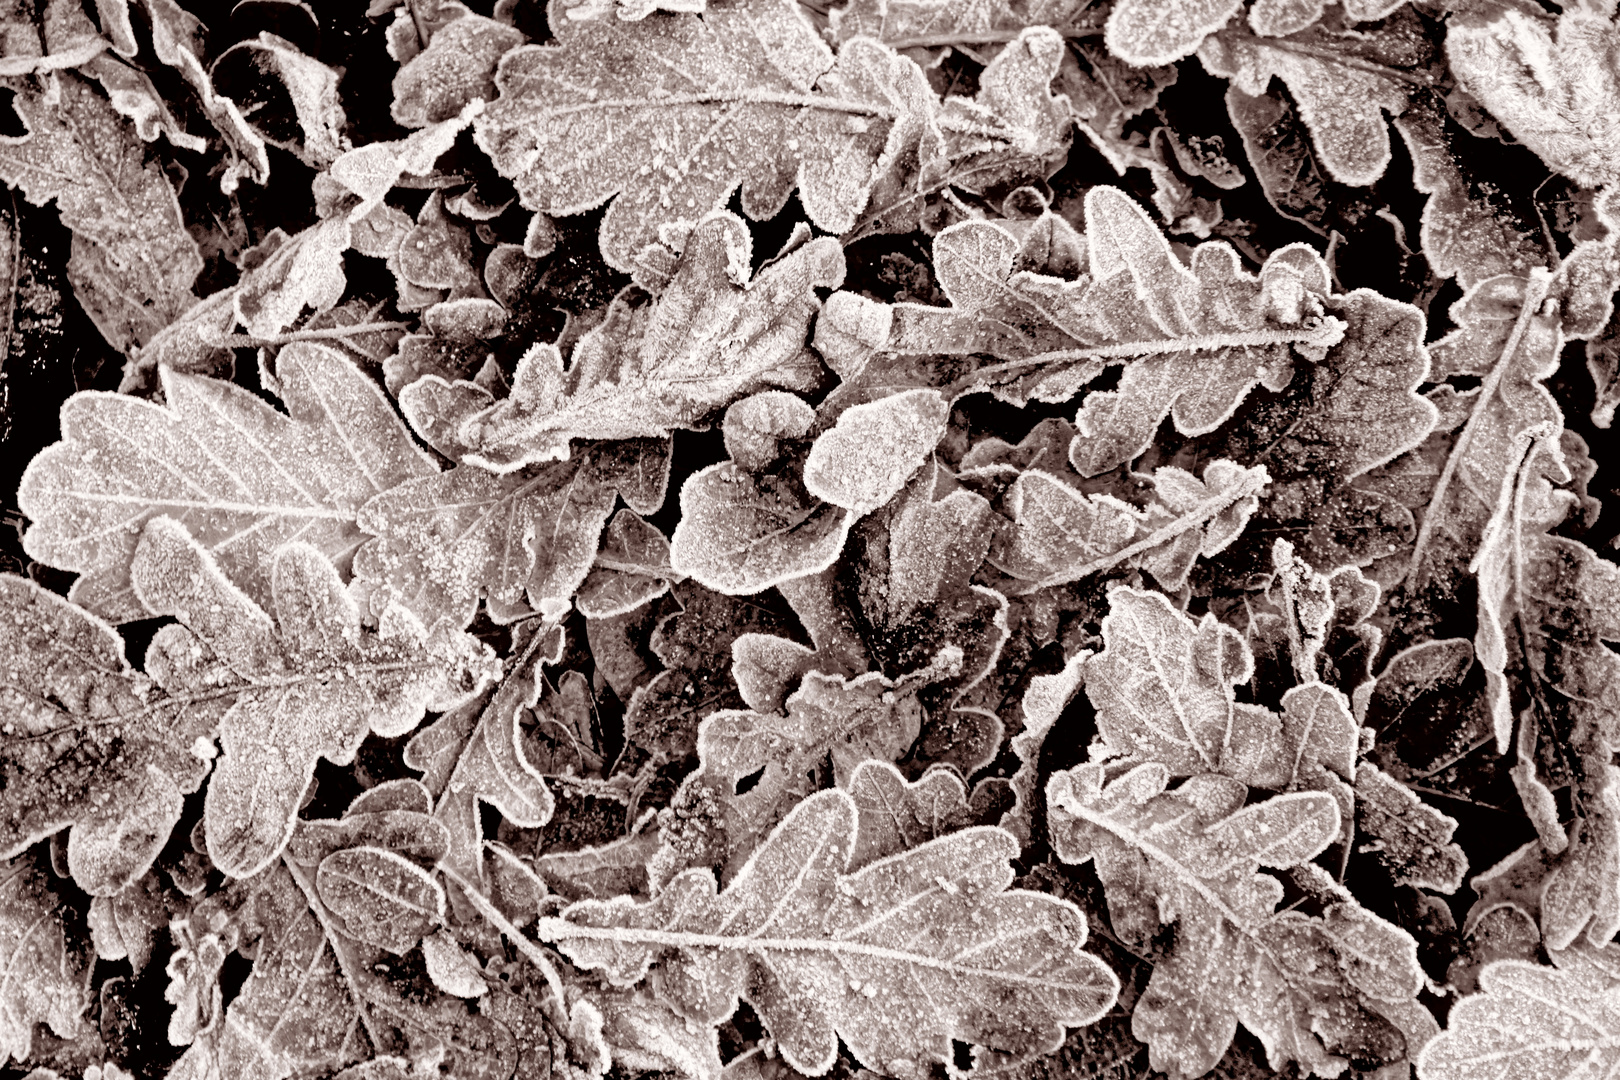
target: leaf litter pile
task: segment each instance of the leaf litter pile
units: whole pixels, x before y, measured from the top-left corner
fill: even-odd
[[[630,1080],[1300,1078],[1523,1080],[1614,1074],[1620,1059],[1620,595],[1612,425],[1620,391],[1620,23],[1612,0],[468,0],[0,0],[0,274],[8,275],[0,376],[5,512],[0,572],[0,1074],[17,1079]]]

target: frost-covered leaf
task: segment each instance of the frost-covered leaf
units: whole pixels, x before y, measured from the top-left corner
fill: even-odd
[[[1519,141],[1530,147],[1552,169],[1594,188],[1620,180],[1620,76],[1610,60],[1620,40],[1612,15],[1575,7],[1561,16],[1553,28],[1550,18],[1507,7],[1447,22],[1446,51],[1453,73]]]
[[[350,222],[359,222],[378,208],[386,194],[405,176],[422,176],[430,172],[438,158],[450,149],[459,133],[467,127],[481,110],[481,106],[469,102],[459,113],[440,121],[427,124],[403,140],[373,142],[347,151],[334,160],[329,171],[331,177],[360,197],[362,201],[349,212]]]
[[[441,929],[422,938],[421,948],[430,978],[439,989],[459,997],[474,998],[488,993],[489,988],[476,961],[465,952],[448,931]]]
[[[174,0],[144,0],[142,5],[150,19],[152,49],[159,60],[177,71],[197,95],[205,113],[220,135],[231,156],[219,180],[221,190],[227,194],[235,192],[244,177],[262,185],[269,179],[270,167],[264,138],[246,121],[242,111],[232,99],[217,92],[203,58],[207,55],[204,23]]]
[[[314,882],[322,901],[351,937],[399,955],[414,947],[444,916],[445,899],[443,889],[427,872],[409,860],[386,849],[362,846],[333,853],[320,863]]]
[[[255,955],[253,967],[220,1023],[199,1035],[169,1075],[194,1080],[241,1076],[281,1077],[334,1070],[373,1058],[384,1064],[443,1062],[446,1068],[467,1076],[511,1076],[517,1056],[513,1032],[489,1017],[472,1014],[463,1002],[393,982],[395,957],[347,936],[333,920],[314,884],[315,868],[307,859],[289,856],[204,901],[193,917]],[[302,844],[294,837],[300,855],[319,855],[329,844]],[[369,1070],[361,1075],[403,1076],[402,1071],[375,1073]]]
[[[629,612],[667,593],[671,584],[682,577],[672,569],[670,542],[662,533],[628,507],[618,511],[609,523],[595,561],[580,587],[575,604],[587,618],[604,618]]]
[[[849,867],[858,871],[876,860],[912,849],[937,837],[1002,816],[995,789],[985,784],[975,789],[970,802],[968,789],[957,773],[948,767],[933,767],[916,782],[908,782],[898,769],[886,762],[870,759],[859,763],[845,786],[858,808],[858,837]]]
[[[356,577],[389,588],[426,622],[444,617],[462,627],[472,621],[481,595],[487,597],[491,616],[505,623],[529,610],[564,611],[596,558],[596,544],[615,502],[615,492],[588,451],[565,461],[547,463],[500,475],[466,463],[444,473],[395,486],[367,502],[358,513],[359,527],[376,536],[355,555]]]
[[[941,232],[934,243],[936,276],[954,306],[944,309],[907,302],[887,307],[836,293],[817,323],[817,346],[847,381],[880,385],[937,385],[950,396],[985,388],[1013,402],[1066,400],[1111,364],[1125,364],[1118,390],[1088,396],[1080,425],[1087,438],[1074,460],[1086,475],[1107,470],[1143,450],[1167,413],[1184,434],[1202,434],[1223,424],[1257,383],[1280,390],[1294,369],[1293,351],[1312,358],[1341,338],[1344,325],[1323,312],[1329,277],[1318,255],[1296,244],[1273,254],[1257,279],[1240,270],[1233,250],[1219,243],[1197,247],[1190,268],[1182,263],[1144,211],[1119,189],[1099,185],[1085,195],[1088,274],[1073,282],[1018,269],[1021,245],[1013,233],[991,222],[964,222]],[[1005,362],[983,364],[974,353],[989,353]]]
[[[1430,196],[1422,218],[1420,237],[1423,252],[1435,274],[1454,278],[1466,290],[1497,274],[1527,275],[1533,266],[1556,266],[1556,253],[1550,251],[1535,216],[1509,194],[1488,180],[1490,169],[1467,154],[1470,140],[1438,104],[1420,95],[1395,123],[1413,159],[1413,186]]]
[[[1403,588],[1438,616],[1477,557],[1491,520],[1507,510],[1515,479],[1534,440],[1552,438],[1563,426],[1563,414],[1544,381],[1556,370],[1565,340],[1597,333],[1608,313],[1596,318],[1584,313],[1582,295],[1596,284],[1605,304],[1614,287],[1612,252],[1593,242],[1573,251],[1556,274],[1533,270],[1529,278],[1503,275],[1481,282],[1454,305],[1452,314],[1458,328],[1430,348],[1434,378],[1457,376],[1483,379],[1478,388],[1458,394],[1463,419],[1446,452],[1446,464],[1433,488],[1410,559]],[[1505,747],[1507,733],[1498,729],[1499,744]]]
[[[912,114],[931,105],[932,96],[918,67],[870,39],[849,43],[835,56],[786,0],[741,0],[698,15],[679,14],[641,21],[561,20],[552,27],[557,45],[522,47],[504,56],[495,80],[502,94],[476,123],[477,142],[516,186],[524,206],[550,214],[576,213],[618,195],[602,223],[602,250],[610,264],[624,269],[664,223],[695,220],[721,207],[740,184],[744,212],[757,220],[774,216],[795,188],[811,222],[829,233],[846,232],[865,207],[875,177],[898,154]]]
[[[159,517],[146,524],[129,573],[137,594],[152,613],[175,616],[187,629],[163,638],[170,664],[162,679],[172,694],[192,693],[205,686],[233,701],[219,721],[223,756],[211,778],[205,808],[209,856],[231,877],[249,877],[275,858],[290,837],[297,810],[318,758],[348,763],[369,731],[393,737],[413,729],[426,708],[448,709],[481,687],[499,668],[488,648],[441,623],[431,634],[400,608],[385,611],[379,635],[361,632],[359,612],[329,561],[311,544],[294,542],[277,549],[271,575],[276,620],[228,581],[211,556],[173,518]]]
[[[1033,834],[1036,817],[1043,803],[1039,781],[1042,753],[1046,738],[1071,701],[1084,685],[1086,664],[1094,654],[1089,650],[1080,650],[1067,660],[1062,670],[1052,674],[1037,675],[1031,679],[1022,701],[1023,731],[1010,740],[1010,748],[1019,760],[1019,766],[1009,782],[1015,803],[1002,817],[999,824],[1027,845]]]
[[[1257,504],[1257,497],[1269,479],[1263,467],[1250,470],[1220,459],[1207,465],[1202,480],[1176,467],[1161,467],[1154,478],[1159,499],[1144,511],[1106,494],[1084,495],[1058,477],[1034,468],[1020,473],[1006,497],[1013,527],[1000,531],[988,557],[998,568],[1039,588],[1074,581],[1124,565],[1143,565],[1166,589],[1179,587],[1196,557],[1217,555],[1240,532]]]
[[[720,1080],[722,1073],[717,1030],[706,1025],[693,1024],[645,991],[602,995],[602,1038],[611,1050],[614,1063],[624,1069],[669,1074],[692,1080]],[[703,0],[664,0],[668,5],[698,3]]]
[[[87,309],[108,341],[120,351],[145,342],[195,303],[191,288],[203,265],[195,240],[187,231],[173,187],[156,162],[147,160],[147,148],[92,85],[68,71],[52,75],[54,94],[26,88],[15,93],[13,104],[29,134],[0,137],[0,179],[21,190],[36,206],[55,200],[64,225],[74,231],[75,243],[70,273]]]
[[[425,49],[403,65],[393,80],[392,117],[404,127],[419,128],[456,118],[475,98],[487,101],[495,99],[495,69],[502,55],[525,42],[523,34],[513,27],[469,12],[437,29]]]
[[[1198,52],[1201,62],[1212,73],[1226,77],[1245,94],[1256,97],[1265,94],[1273,76],[1282,79],[1311,135],[1321,164],[1333,179],[1352,186],[1370,185],[1383,174],[1393,156],[1385,112],[1394,118],[1406,109],[1412,91],[1407,72],[1425,67],[1435,51],[1420,20],[1406,7],[1371,32],[1348,26],[1336,14],[1286,39],[1261,39],[1233,29],[1207,38]]]
[[[220,381],[168,372],[163,377],[166,407],[124,395],[91,391],[72,396],[62,409],[63,441],[46,449],[29,465],[18,500],[34,523],[25,537],[29,552],[44,563],[82,573],[71,595],[76,602],[115,622],[146,616],[130,590],[128,569],[145,520],[169,514],[184,524],[249,598],[263,606],[271,596],[271,557],[278,546],[293,540],[310,543],[343,567],[365,537],[355,520],[364,501],[400,483],[435,471],[377,386],[339,353],[323,346],[299,342],[282,350],[277,367],[287,414],[274,410],[249,391]]]
[[[1149,1045],[1153,1067],[1180,1076],[1198,1076],[1212,1068],[1225,1052],[1240,1022],[1260,1038],[1273,1070],[1292,1062],[1328,1072],[1342,1067],[1346,1056],[1364,1065],[1399,1062],[1406,1056],[1407,1037],[1384,1011],[1410,1001],[1424,983],[1411,937],[1352,904],[1330,906],[1322,918],[1275,908],[1283,895],[1282,883],[1257,869],[1294,867],[1322,851],[1340,832],[1336,799],[1316,791],[1282,795],[1244,807],[1246,787],[1208,773],[1166,793],[1168,771],[1151,762],[1105,783],[1104,766],[1088,765],[1054,775],[1046,791],[1054,851],[1066,862],[1096,861],[1116,934],[1139,947],[1146,946],[1164,921],[1176,922],[1173,951],[1158,961],[1133,1015],[1132,1032]]]
[[[869,759],[892,763],[905,754],[920,733],[924,711],[916,696],[934,672],[897,681],[874,672],[851,679],[811,672],[786,702],[785,717],[740,710],[722,710],[711,715],[700,725],[696,744],[702,767],[685,782],[686,799],[711,798],[719,807],[710,844],[727,868],[725,876],[729,881],[745,858],[799,801],[830,781],[848,788],[858,764]]]
[[[213,81],[243,104],[242,114],[267,144],[285,149],[313,168],[328,168],[350,145],[344,132],[347,122],[338,93],[338,72],[301,51],[291,42],[267,31],[227,49],[209,67]]]
[[[682,873],[651,903],[583,901],[540,923],[540,936],[556,941],[576,965],[599,970],[618,985],[638,983],[656,960],[661,966],[658,992],[684,1015],[711,1021],[724,1020],[744,998],[764,1022],[787,1064],[814,1075],[831,1067],[840,1038],[859,1061],[898,1077],[925,1076],[932,1062],[950,1062],[952,1038],[1021,1057],[1046,1052],[1061,1044],[1064,1027],[1092,1023],[1113,1004],[1119,983],[1105,965],[1080,949],[1087,936],[1083,917],[1070,903],[1044,894],[1007,889],[1018,844],[999,828],[975,827],[950,834],[851,874],[847,870],[857,835],[857,809],[851,796],[835,789],[801,801],[722,892],[707,869]]]
[[[855,406],[841,414],[833,427],[816,438],[804,466],[805,488],[814,496],[859,517],[878,508],[898,494],[943,436],[949,405],[937,391],[923,389],[905,392]]]
[[[697,224],[687,238],[671,281],[655,302],[622,306],[596,331],[579,342],[566,372],[559,351],[550,345],[534,346],[519,363],[508,398],[453,421],[469,461],[506,472],[528,463],[567,458],[570,438],[618,439],[666,435],[678,428],[699,426],[733,399],[772,386],[808,391],[821,380],[822,366],[804,344],[806,325],[819,306],[813,289],[838,286],[844,274],[841,248],[830,239],[811,240],[749,279],[748,263],[751,241],[745,223],[729,213],[716,213]],[[420,383],[411,393],[428,392]]]
[[[1466,996],[1451,1009],[1447,1030],[1427,1046],[1417,1062],[1420,1080],[1507,1080],[1530,1075],[1563,1078],[1612,1070],[1620,1060],[1620,1008],[1614,990],[1620,982],[1620,962],[1611,943],[1601,948],[1579,947],[1551,952],[1554,968],[1520,960],[1499,960],[1480,972],[1479,992]]]
[[[535,704],[540,690],[540,663],[556,660],[561,648],[561,630],[539,631],[515,653],[502,683],[486,704],[477,699],[445,713],[436,722],[413,736],[404,753],[405,764],[426,774],[424,781],[436,798],[435,817],[449,829],[451,842],[445,865],[466,877],[482,881],[484,861],[482,804],[493,806],[512,824],[535,829],[549,822],[556,804],[553,795],[527,753],[518,723],[520,711]]]
[[[682,514],[671,538],[671,561],[676,571],[728,595],[746,595],[826,569],[838,559],[852,524],[853,514],[812,497],[795,471],[757,476],[728,461],[697,471],[683,484],[680,496]]]
[[[1278,789],[1319,786],[1309,781],[1324,769],[1353,778],[1358,734],[1346,697],[1334,689],[1314,680],[1291,688],[1282,697],[1282,713],[1235,701],[1235,687],[1249,681],[1254,659],[1240,634],[1206,614],[1197,624],[1173,608],[1162,594],[1121,587],[1110,594],[1110,612],[1103,622],[1105,649],[1087,663],[1086,691],[1097,711],[1097,723],[1105,754],[1163,764],[1172,777],[1218,771],[1252,786]]]
[[[1241,5],[1240,0],[1120,0],[1114,7],[1106,26],[1106,44],[1113,54],[1138,67],[1168,64],[1193,54],[1206,36],[1224,27]]]
[[[112,896],[150,867],[180,817],[180,796],[195,791],[208,771],[207,760],[194,754],[195,740],[210,737],[227,701],[179,701],[155,694],[154,679],[134,672],[124,658],[123,643],[113,628],[24,578],[0,577],[0,596],[7,614],[0,622],[0,646],[6,659],[0,692],[13,728],[0,734],[0,775],[7,793],[0,819],[0,855],[16,855],[35,842],[68,826],[67,861],[79,887],[96,896]],[[166,648],[159,642],[150,650],[148,666],[159,679]]]
[[[1458,821],[1428,806],[1406,786],[1369,763],[1356,770],[1356,812],[1358,836],[1369,838],[1359,843],[1360,852],[1374,852],[1396,883],[1452,894],[1459,888],[1469,866],[1463,848],[1450,841]]]
[[[38,853],[24,852],[0,864],[0,965],[8,975],[0,984],[0,1065],[14,1060],[20,1064],[28,1061],[36,1024],[46,1023],[57,1037],[70,1040],[80,1032],[82,1015],[91,1002],[89,980],[93,961],[65,923],[63,899]]]

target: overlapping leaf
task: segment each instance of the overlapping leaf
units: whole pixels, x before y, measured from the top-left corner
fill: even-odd
[[[1127,195],[1115,188],[1097,186],[1085,196],[1089,274],[1073,282],[1018,269],[1021,245],[1012,233],[990,222],[965,222],[943,232],[935,241],[935,271],[953,306],[948,310],[913,304],[883,306],[835,295],[817,326],[817,345],[847,380],[945,386],[949,397],[973,388],[991,389],[1012,401],[1068,399],[1109,364],[1126,364],[1118,390],[1090,395],[1081,414],[1074,464],[1087,476],[1102,472],[1141,452],[1167,413],[1189,435],[1210,431],[1225,421],[1257,383],[1279,390],[1293,373],[1293,351],[1315,358],[1342,336],[1343,324],[1322,312],[1329,281],[1317,255],[1297,245],[1273,254],[1257,279],[1242,272],[1231,249],[1215,243],[1197,248],[1190,268],[1178,261],[1159,230]],[[1006,360],[993,365],[961,360],[944,369],[934,357],[987,353]]]
[[[0,864],[0,964],[8,974],[0,983],[0,1065],[13,1060],[22,1063],[28,1059],[36,1025],[44,1023],[60,1038],[73,1038],[79,1031],[90,1000],[89,979],[94,958],[86,956],[83,943],[74,940],[64,920],[63,899],[37,853],[23,853]]]
[[[1480,974],[1479,991],[1462,999],[1452,1010],[1448,1030],[1426,1048],[1417,1063],[1420,1080],[1452,1080],[1466,1077],[1507,1080],[1521,1076],[1572,1077],[1595,1070],[1612,1069],[1620,1058],[1620,1011],[1613,992],[1620,979],[1620,967],[1612,944],[1599,948],[1579,947],[1551,952],[1555,967],[1516,960],[1501,960],[1487,966]]]
[[[1345,695],[1316,680],[1295,686],[1282,695],[1282,713],[1235,701],[1234,688],[1250,679],[1254,659],[1240,635],[1207,614],[1196,624],[1157,593],[1121,588],[1110,594],[1110,612],[1102,625],[1106,648],[1087,663],[1086,693],[1095,706],[1103,753],[1162,764],[1172,777],[1217,771],[1253,786],[1274,788],[1311,787],[1324,768],[1350,779],[1353,775],[1358,733]]]
[[[130,575],[137,593],[152,613],[175,616],[188,630],[163,638],[167,663],[160,680],[172,695],[231,700],[218,722],[223,755],[210,782],[205,808],[209,854],[216,865],[233,877],[250,877],[277,856],[291,835],[296,813],[319,756],[338,763],[348,763],[369,731],[395,737],[414,728],[426,708],[447,709],[478,690],[499,668],[488,648],[442,623],[431,634],[401,608],[385,610],[378,635],[362,632],[359,613],[330,563],[311,545],[293,542],[278,549],[272,569],[275,620],[228,581],[209,554],[172,518],[156,518],[145,526]]]
[[[146,148],[93,86],[75,74],[62,71],[51,76],[54,94],[31,89],[16,93],[13,104],[30,132],[25,136],[0,138],[0,179],[21,190],[36,205],[55,200],[65,225],[74,231],[73,278],[79,298],[111,345],[121,350],[143,343],[196,302],[190,290],[203,261],[180,213],[173,186],[156,163],[146,160]]]
[[[1612,16],[1582,9],[1570,10],[1552,25],[1550,20],[1512,8],[1458,20],[1447,27],[1446,52],[1454,75],[1521,141],[1537,152],[1549,167],[1593,188],[1620,179],[1620,124],[1616,118],[1620,102],[1620,78],[1606,59],[1616,47],[1618,33]]]
[[[697,426],[737,397],[772,386],[803,390],[817,385],[822,365],[804,346],[805,326],[818,307],[813,289],[842,282],[844,260],[836,242],[812,239],[749,280],[746,270],[752,245],[745,224],[731,214],[713,214],[691,230],[670,282],[655,303],[619,306],[603,326],[580,342],[566,372],[554,346],[536,346],[520,362],[508,399],[436,419],[451,425],[469,461],[506,472],[528,463],[567,458],[571,438],[616,439],[666,435],[676,428]],[[408,411],[436,386],[431,377],[411,389],[404,403]],[[417,411],[432,418],[431,405]]]
[[[707,869],[680,874],[652,903],[581,901],[538,927],[578,965],[599,970],[620,986],[639,982],[656,960],[662,969],[658,991],[687,1017],[727,1018],[744,998],[764,1022],[787,1064],[814,1075],[831,1067],[841,1038],[858,1060],[895,1077],[925,1076],[932,1062],[950,1062],[952,1038],[1020,1057],[1045,1052],[1062,1042],[1064,1027],[1091,1023],[1113,1003],[1119,983],[1105,965],[1080,949],[1087,935],[1079,910],[1049,895],[1008,889],[1018,845],[996,827],[965,828],[849,874],[858,828],[855,801],[843,791],[827,791],[801,801],[722,892]]]
[[[1245,786],[1207,773],[1167,793],[1167,768],[1153,762],[1106,782],[1103,766],[1089,765],[1054,775],[1047,788],[1048,818],[1055,852],[1068,863],[1094,859],[1106,891],[1113,930],[1132,944],[1147,945],[1162,921],[1175,921],[1178,931],[1171,954],[1159,961],[1133,1014],[1132,1031],[1149,1045],[1153,1067],[1183,1077],[1201,1076],[1223,1056],[1240,1022],[1259,1037],[1275,1070],[1292,1061],[1311,1068],[1341,1068],[1342,1055],[1364,1062],[1391,1063],[1405,1059],[1408,1039],[1387,1012],[1412,999],[1423,982],[1411,937],[1349,903],[1330,907],[1322,918],[1275,909],[1284,892],[1278,879],[1257,872],[1259,867],[1292,868],[1319,853],[1340,832],[1338,804],[1326,793],[1287,793],[1244,808]]]

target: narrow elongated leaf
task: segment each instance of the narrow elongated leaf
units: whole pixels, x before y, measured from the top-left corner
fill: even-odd
[[[147,615],[130,590],[129,567],[144,521],[165,514],[182,522],[250,599],[262,605],[271,599],[271,553],[289,540],[310,543],[342,567],[365,537],[355,522],[361,503],[396,484],[437,471],[429,458],[417,447],[379,388],[339,353],[323,346],[299,343],[281,350],[277,367],[288,414],[278,413],[246,390],[215,380],[164,372],[165,407],[127,396],[91,391],[72,396],[62,409],[63,440],[36,456],[23,478],[18,501],[34,523],[24,538],[31,555],[48,564],[82,573],[71,598],[115,623]]]
[[[1083,475],[1101,473],[1142,452],[1167,413],[1186,435],[1208,432],[1223,424],[1257,384],[1281,390],[1295,369],[1294,352],[1314,360],[1343,336],[1344,324],[1323,312],[1330,284],[1318,255],[1297,244],[1272,254],[1256,279],[1241,270],[1231,249],[1221,244],[1200,245],[1186,267],[1137,203],[1117,188],[1098,186],[1084,199],[1089,273],[1075,282],[1018,269],[1020,242],[1010,231],[990,222],[968,221],[944,230],[935,241],[935,271],[952,307],[904,303],[887,306],[834,295],[817,325],[817,346],[854,386],[940,386],[948,398],[975,389],[990,390],[1012,402],[1067,400],[1111,364],[1125,364],[1118,390],[1089,395],[1077,422],[1083,434],[1072,457]],[[1003,359],[998,363],[982,363],[981,352]]]
[[[394,737],[413,729],[427,707],[447,709],[478,690],[499,668],[486,646],[441,623],[432,635],[400,607],[385,611],[379,635],[361,633],[358,612],[330,563],[312,545],[295,543],[278,549],[272,573],[276,621],[228,581],[206,551],[172,518],[157,518],[146,525],[130,574],[137,593],[152,612],[175,617],[190,630],[169,643],[171,653],[185,645],[208,658],[168,673],[171,693],[194,693],[206,686],[234,701],[219,722],[223,755],[210,784],[205,805],[209,855],[231,877],[249,877],[273,860],[286,844],[318,756],[341,764],[350,761],[368,731]]]
[[[832,1065],[840,1037],[859,1061],[893,1076],[922,1077],[932,1063],[950,1061],[952,1038],[1021,1056],[1048,1051],[1062,1042],[1064,1027],[1092,1023],[1113,1003],[1119,983],[1105,965],[1080,949],[1087,937],[1083,917],[1072,905],[1048,895],[1007,889],[1017,846],[1009,834],[989,826],[958,831],[850,874],[846,871],[857,837],[857,808],[848,793],[821,792],[799,803],[722,893],[707,870],[683,873],[651,903],[581,901],[538,928],[580,966],[602,970],[615,984],[635,984],[656,960],[664,972],[657,988],[682,1014],[719,1020],[746,998],[770,1031],[784,1060],[801,1071],[818,1075]]]
[[[930,107],[932,97],[917,67],[870,39],[850,44],[835,57],[787,0],[741,0],[698,16],[681,14],[633,22],[615,20],[561,21],[553,27],[558,45],[523,47],[504,56],[495,80],[502,94],[475,124],[478,144],[516,185],[524,206],[550,214],[576,213],[618,195],[603,221],[600,243],[610,264],[626,269],[639,249],[656,240],[660,223],[696,219],[720,207],[740,184],[744,212],[757,219],[773,217],[796,187],[812,223],[832,234],[848,231],[867,202],[873,179],[901,149],[908,113]]]
[[[1161,500],[1144,511],[1109,495],[1084,495],[1058,477],[1035,468],[1019,473],[1006,499],[1013,518],[1012,528],[1000,531],[988,557],[1002,571],[1032,583],[1032,589],[1074,581],[1124,565],[1144,565],[1163,586],[1174,588],[1184,581],[1195,557],[1215,555],[1241,532],[1269,478],[1263,468],[1248,470],[1222,459],[1207,465],[1202,481],[1176,467],[1163,467],[1155,475]]]

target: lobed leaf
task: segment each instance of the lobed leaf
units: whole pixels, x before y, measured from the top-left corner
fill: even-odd
[[[150,611],[176,617],[189,631],[164,639],[170,654],[189,649],[196,658],[165,673],[171,694],[206,693],[232,702],[218,722],[224,755],[214,772],[205,803],[209,855],[218,867],[232,877],[249,877],[275,859],[291,836],[300,802],[320,756],[340,764],[350,761],[368,731],[394,738],[414,728],[427,708],[448,709],[475,692],[499,669],[489,648],[441,623],[432,633],[397,606],[384,613],[379,634],[361,631],[359,613],[329,561],[313,546],[297,542],[278,549],[271,573],[275,620],[227,580],[213,559],[175,520],[165,517],[147,522],[131,568],[131,582]]]
[[[147,616],[131,589],[129,568],[145,521],[167,515],[181,521],[253,603],[269,603],[273,552],[291,540],[313,545],[343,568],[364,537],[357,523],[359,507],[378,492],[436,471],[429,458],[415,445],[380,389],[339,353],[324,346],[298,342],[282,350],[277,366],[287,414],[275,411],[246,390],[220,381],[167,372],[162,376],[166,407],[122,395],[87,390],[74,396],[62,407],[63,438],[31,461],[19,490],[19,503],[34,523],[24,538],[31,555],[48,564],[82,573],[70,596],[89,610],[117,623]]]
[[[723,206],[740,184],[743,211],[755,220],[773,217],[795,188],[811,222],[829,233],[845,233],[865,206],[875,178],[900,151],[908,115],[932,99],[918,68],[870,39],[852,43],[834,56],[787,0],[745,0],[696,15],[678,14],[656,20],[563,20],[553,27],[557,45],[521,47],[503,57],[495,81],[502,94],[474,125],[479,145],[517,188],[524,206],[550,214],[576,213],[617,196],[601,224],[602,251],[610,264],[625,269],[641,248],[657,239],[660,224],[697,219]]]
[[[847,870],[857,834],[857,806],[843,791],[825,791],[801,801],[722,892],[706,869],[680,875],[652,903],[581,901],[539,927],[579,966],[596,969],[621,986],[638,982],[655,960],[662,965],[659,993],[685,1015],[723,1020],[746,998],[770,1031],[785,1062],[801,1071],[819,1075],[832,1065],[840,1038],[859,1061],[895,1076],[924,1076],[932,1062],[950,1062],[952,1038],[1023,1056],[1049,1051],[1062,1041],[1064,1027],[1091,1023],[1112,1005],[1119,983],[1104,964],[1080,950],[1087,934],[1080,912],[1069,903],[1043,894],[1007,889],[1017,846],[1009,835],[993,827],[966,828],[849,874]]]

